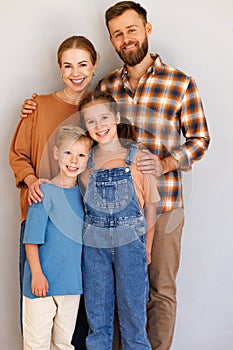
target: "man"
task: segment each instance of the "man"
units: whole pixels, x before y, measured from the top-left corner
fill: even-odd
[[[148,307],[148,333],[152,349],[166,350],[170,349],[173,337],[176,314],[176,277],[179,265],[181,237],[182,232],[184,215],[182,193],[181,171],[187,171],[191,169],[193,163],[201,158],[207,149],[210,141],[207,125],[198,91],[193,78],[163,63],[158,54],[150,54],[148,47],[148,38],[152,32],[152,26],[147,20],[147,11],[138,4],[132,1],[121,1],[108,9],[105,14],[106,23],[110,36],[111,42],[117,53],[124,63],[123,67],[105,76],[98,84],[98,89],[111,93],[121,105],[122,113],[139,127],[138,138],[150,151],[144,150],[145,156],[137,161],[138,169],[155,175],[158,179],[158,186],[162,202],[158,205],[158,217],[152,251],[152,261],[149,266],[150,292]],[[186,141],[181,146],[181,131]]]

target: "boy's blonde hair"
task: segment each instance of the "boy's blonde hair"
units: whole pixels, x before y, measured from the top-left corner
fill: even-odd
[[[56,146],[59,148],[63,142],[68,140],[76,142],[77,141],[83,142],[91,148],[93,143],[92,139],[88,136],[82,128],[76,125],[71,124],[69,125],[61,126],[58,130],[56,136]]]

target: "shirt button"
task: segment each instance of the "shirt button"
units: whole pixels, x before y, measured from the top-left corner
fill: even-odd
[[[129,168],[125,168],[125,172],[129,172]]]

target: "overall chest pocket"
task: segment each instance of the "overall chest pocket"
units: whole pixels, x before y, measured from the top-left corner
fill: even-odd
[[[124,207],[129,202],[132,190],[129,182],[127,179],[123,179],[118,181],[106,182],[96,181],[95,185],[94,198],[95,204],[98,208],[105,209],[118,209]]]

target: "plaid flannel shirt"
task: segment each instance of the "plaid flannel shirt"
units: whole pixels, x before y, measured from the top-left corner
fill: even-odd
[[[151,55],[154,60],[154,64],[150,67],[145,75],[141,77],[135,92],[132,91],[127,76],[127,71],[126,66],[118,69],[104,77],[98,84],[97,89],[110,93],[116,100],[119,104],[121,114],[129,119],[133,124],[137,126],[137,140],[152,152],[161,158],[171,155],[179,162],[179,169],[162,175],[158,180],[158,188],[161,198],[157,207],[158,213],[169,211],[177,207],[183,207],[182,184],[181,170],[187,171],[191,169],[193,163],[201,158],[207,149],[210,141],[207,124],[198,90],[193,78],[188,76],[182,72],[169,66],[161,61],[159,54]]]

